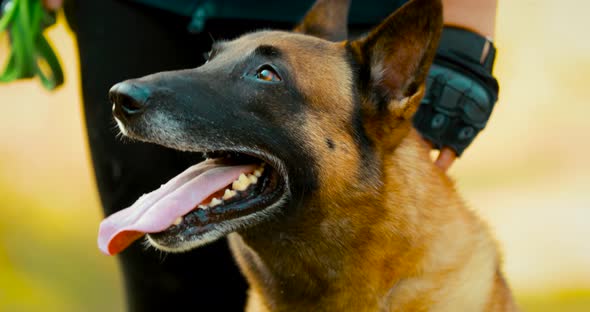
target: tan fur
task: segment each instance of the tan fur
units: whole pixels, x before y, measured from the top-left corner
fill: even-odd
[[[230,240],[236,259],[252,286],[247,311],[516,311],[510,293],[499,271],[500,255],[489,231],[483,222],[463,204],[447,177],[430,163],[428,152],[417,141],[417,134],[413,132],[400,143],[393,155],[385,159],[386,181],[382,188],[367,192],[363,198],[355,194],[340,193],[337,199],[326,198],[314,208],[321,209],[326,215],[301,226],[302,233],[284,232],[289,243],[267,246],[261,242],[245,242],[238,234],[232,234]],[[317,290],[321,298],[310,296]],[[302,293],[288,294],[294,288]],[[292,284],[281,290],[281,283]],[[290,295],[296,299],[290,302]],[[306,292],[310,300],[306,301]]]
[[[375,47],[383,56],[383,62],[372,64],[374,83],[382,83],[391,89],[391,99],[385,112],[376,110],[372,98],[362,97],[362,121],[368,137],[374,144],[374,168],[362,168],[366,164],[355,140],[351,123],[354,111],[351,70],[343,43],[332,43],[300,34],[281,32],[261,32],[227,43],[227,51],[219,56],[234,59],[245,55],[261,44],[270,44],[282,50],[296,75],[296,84],[308,100],[305,117],[287,125],[302,136],[306,145],[320,165],[318,174],[319,188],[295,223],[286,221],[279,226],[260,226],[254,231],[230,234],[230,245],[237,261],[251,287],[246,311],[517,311],[501,271],[501,257],[489,228],[463,202],[448,176],[432,164],[428,150],[418,142],[419,135],[411,128],[411,118],[424,92],[424,75],[434,53],[436,29],[429,36],[419,33],[416,38],[408,36],[408,44],[392,47],[379,36],[379,28],[371,38],[351,45],[360,54],[366,46]],[[391,61],[399,67],[391,73]],[[419,84],[414,91],[410,84]]]

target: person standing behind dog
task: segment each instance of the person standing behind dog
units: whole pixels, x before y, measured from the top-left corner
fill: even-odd
[[[116,82],[161,71],[199,66],[205,60],[200,56],[209,51],[213,35],[217,38],[231,38],[252,30],[263,28],[290,29],[311,5],[312,1],[230,0],[82,0],[65,2],[66,17],[76,35],[79,49],[85,121],[95,175],[105,216],[131,205],[142,194],[158,186],[198,161],[187,155],[158,146],[140,143],[121,143],[112,130],[113,121],[106,93]],[[443,0],[445,25],[437,55],[428,77],[425,97],[415,116],[414,124],[430,147],[441,150],[435,163],[445,172],[485,126],[497,100],[498,84],[492,73],[495,51],[493,44],[497,0]],[[226,242],[222,240],[182,255],[170,254],[163,262],[159,253],[135,243],[119,257],[123,271],[128,311],[157,311],[183,307],[188,303],[204,311],[234,311],[243,309],[247,286],[232,259]],[[403,0],[391,1],[365,0],[352,2],[350,21],[352,32],[367,30],[407,1]],[[56,10],[62,7],[64,0],[43,0],[46,9]],[[220,293],[227,300],[219,300]]]

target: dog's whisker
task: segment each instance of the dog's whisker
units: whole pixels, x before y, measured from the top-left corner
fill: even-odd
[[[207,32],[211,40],[211,43],[214,44],[216,43],[216,40],[211,33],[212,32]]]

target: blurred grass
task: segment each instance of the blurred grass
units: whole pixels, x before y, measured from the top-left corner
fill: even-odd
[[[12,191],[7,181],[0,181],[0,195],[3,205],[2,218],[0,222],[1,235],[0,254],[5,260],[0,262],[0,272],[13,270],[12,274],[7,274],[0,284],[4,288],[11,290],[5,298],[0,297],[0,311],[117,311],[121,305],[121,298],[115,266],[104,257],[97,255],[95,244],[95,231],[98,209],[96,205],[85,205],[77,207],[66,207],[67,203],[56,201],[51,198],[31,198],[28,193],[20,194]],[[88,208],[95,208],[95,218],[89,218]],[[59,205],[63,209],[57,212],[47,205]],[[80,202],[90,203],[92,198],[86,198]],[[14,220],[27,221],[14,224]],[[85,196],[80,194],[70,194],[74,196]]]
[[[538,0],[500,1],[496,41],[499,51],[495,73],[501,81],[500,99],[488,127],[451,171],[467,201],[488,221],[496,233],[505,255],[505,272],[523,311],[590,311],[590,196],[589,192],[590,170],[586,157],[590,151],[590,107],[587,95],[590,72],[590,40],[586,39],[590,23],[586,16],[590,8],[590,2],[581,0],[560,1]],[[101,255],[96,247],[96,232],[102,216],[91,175],[82,121],[77,57],[73,38],[61,21],[49,34],[61,56],[68,83],[55,93],[48,93],[34,80],[0,86],[0,257],[0,311],[122,311],[123,295],[115,259]],[[6,53],[0,37],[0,60]]]
[[[549,312],[587,312],[590,305],[590,291],[586,290],[561,290],[559,291],[544,293],[539,293],[532,295],[523,295],[519,297],[520,308],[524,311]]]
[[[96,235],[99,222],[102,216],[91,174],[81,116],[81,102],[78,87],[77,57],[73,37],[66,29],[62,18],[59,24],[50,30],[49,35],[61,57],[68,82],[55,93],[49,93],[36,81],[26,81],[0,86],[0,203],[0,311],[123,311],[123,295],[115,258],[103,256],[96,247]],[[0,59],[6,55],[6,46],[0,37]]]

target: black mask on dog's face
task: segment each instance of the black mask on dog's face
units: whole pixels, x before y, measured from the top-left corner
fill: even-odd
[[[442,24],[440,3],[436,1],[416,0],[404,6],[364,38],[354,41],[333,42],[325,39],[339,39],[345,35],[348,1],[319,1],[296,29],[299,33],[265,31],[249,34],[232,41],[216,43],[207,63],[198,68],[156,74],[118,84],[111,91],[115,117],[123,133],[129,137],[189,152],[202,152],[215,159],[215,169],[242,166],[219,173],[209,172],[208,165],[201,165],[182,178],[191,180],[207,173],[225,185],[182,209],[160,201],[159,196],[165,197],[170,194],[158,190],[149,196],[150,204],[161,212],[137,203],[130,208],[140,215],[137,222],[128,224],[111,218],[110,233],[102,235],[106,246],[123,231],[148,233],[152,244],[164,250],[179,251],[190,249],[234,231],[241,231],[265,224],[265,230],[285,228],[293,218],[322,217],[330,204],[352,200],[350,189],[356,179],[370,179],[378,189],[380,161],[408,131],[412,114],[418,104],[425,76],[433,57]],[[222,200],[226,188],[231,190],[233,176],[225,173],[235,169],[247,177],[264,162],[266,173],[233,200]],[[322,18],[339,11],[340,18],[331,19]],[[207,182],[195,183],[195,188],[204,188]],[[324,24],[325,19],[336,22]],[[319,38],[305,33],[323,36]]]

